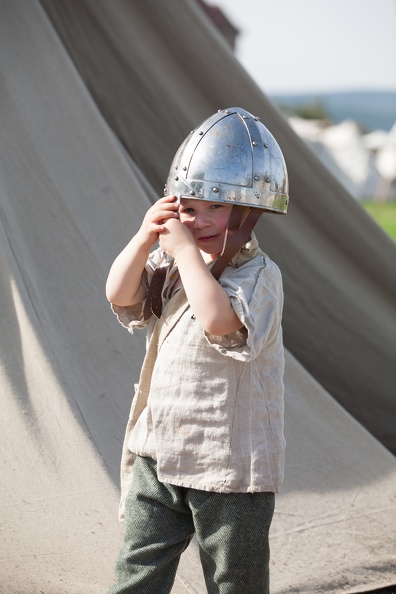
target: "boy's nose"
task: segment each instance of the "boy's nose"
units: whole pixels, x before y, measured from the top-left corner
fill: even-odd
[[[196,213],[194,220],[194,226],[197,230],[206,226],[208,222],[208,218],[205,213]]]

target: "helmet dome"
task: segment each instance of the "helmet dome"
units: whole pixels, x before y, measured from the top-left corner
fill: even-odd
[[[221,110],[207,119],[189,134],[178,150],[172,163],[165,187],[165,194],[181,197],[253,207],[280,214],[286,214],[289,199],[288,192],[288,176],[285,162],[281,149],[273,136],[257,117],[239,107]]]

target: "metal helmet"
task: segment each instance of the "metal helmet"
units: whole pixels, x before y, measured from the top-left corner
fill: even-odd
[[[165,188],[165,194],[181,197],[253,207],[280,214],[286,214],[289,199],[288,192],[288,178],[286,166],[282,152],[274,137],[258,118],[241,108],[236,107],[221,110],[204,121],[197,129],[192,131],[179,148],[172,163]]]

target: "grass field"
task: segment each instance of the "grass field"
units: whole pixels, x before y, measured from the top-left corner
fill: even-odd
[[[377,222],[396,242],[396,201],[382,203],[366,200],[361,202],[365,209]]]

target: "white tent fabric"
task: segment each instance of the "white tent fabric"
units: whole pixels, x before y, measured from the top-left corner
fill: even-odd
[[[119,0],[115,5],[103,0],[41,0],[69,53],[101,112],[141,170],[160,195],[175,151],[189,130],[220,107],[240,105],[261,118],[278,140],[285,155],[290,177],[291,201],[287,222],[281,217],[263,216],[255,229],[261,245],[282,268],[285,288],[284,334],[287,347],[321,384],[390,450],[396,453],[396,400],[395,395],[396,373],[395,357],[396,349],[396,245],[373,221],[296,135],[239,64],[224,40],[208,21],[194,0],[168,0],[159,10],[156,0],[141,2]],[[263,68],[271,53],[264,43]]]
[[[383,178],[391,182],[396,179],[396,123],[395,123],[389,133],[385,142],[378,152],[376,159],[376,164],[379,171]]]
[[[326,125],[320,120],[307,120],[296,116],[288,117],[288,122],[294,131],[308,144],[315,154],[340,182],[354,198],[366,198],[370,196],[374,196],[379,174],[373,162],[368,144],[375,142],[378,137],[366,135],[367,139],[361,134],[356,123],[350,120],[346,120],[336,125]]]
[[[123,533],[117,521],[118,473],[121,443],[132,391],[130,386],[137,380],[145,346],[144,335],[131,337],[118,326],[104,297],[104,285],[110,263],[137,227],[155,193],[142,172],[125,152],[97,108],[38,0],[7,0],[0,4],[0,139],[0,281],[2,309],[0,320],[1,451],[2,460],[0,525],[2,529],[0,591],[9,594],[75,594],[104,592],[112,581],[114,561]],[[272,593],[358,592],[394,583],[396,562],[394,557],[396,464],[393,456],[339,406],[288,352],[286,375],[286,392],[288,457],[285,487],[278,503],[272,530]],[[173,593],[205,592],[194,546],[184,554]]]

